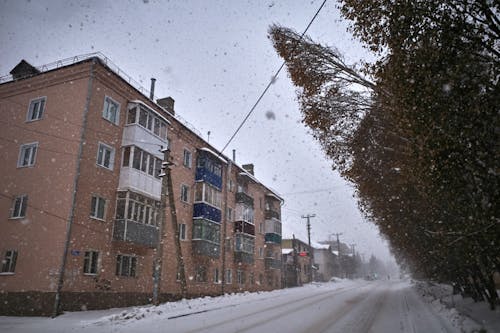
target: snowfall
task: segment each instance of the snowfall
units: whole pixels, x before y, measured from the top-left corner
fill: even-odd
[[[208,297],[165,303],[158,306],[151,305],[135,307],[94,311],[68,312],[56,318],[34,317],[0,317],[0,332],[16,333],[21,332],[188,332],[374,332],[479,332],[480,328],[492,332],[500,332],[500,310],[491,311],[486,303],[475,303],[470,299],[451,294],[450,286],[403,280],[366,281],[362,280],[336,280],[331,282],[310,284],[299,287],[265,292],[228,294],[218,297]]]

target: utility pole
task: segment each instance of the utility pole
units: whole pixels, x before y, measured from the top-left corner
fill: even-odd
[[[187,289],[184,265],[181,249],[179,235],[173,190],[171,171],[172,162],[170,162],[170,149],[168,147],[160,149],[164,155],[164,159],[162,163],[162,169],[159,177],[162,178],[160,212],[160,222],[158,240],[156,249],[156,253],[154,269],[153,298],[153,304],[158,305],[159,301],[163,255],[164,233],[166,218],[167,196],[169,204],[171,220],[174,237],[178,269],[181,286],[181,294],[184,299],[187,295]]]
[[[310,256],[309,254],[310,261],[309,278],[309,282],[312,282],[312,276],[313,260],[314,256],[313,255],[313,251],[311,246],[310,231],[311,228],[310,223],[310,218],[316,217],[315,216],[315,214],[308,214],[306,215],[302,215],[302,219],[303,218],[307,219],[307,223],[308,241],[309,250]]]
[[[329,235],[335,235],[337,240],[337,244],[338,256],[337,258],[338,260],[339,274],[341,278],[342,276],[341,260],[340,245],[339,236],[343,234],[344,233],[333,233]]]

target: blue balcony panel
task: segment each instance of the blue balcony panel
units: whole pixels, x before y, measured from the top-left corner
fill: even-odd
[[[267,242],[279,244],[281,243],[281,235],[273,233],[266,233],[265,236],[265,242]]]
[[[205,203],[195,203],[193,209],[193,217],[196,218],[196,217],[203,218],[219,223],[221,222],[221,210],[218,209]]]
[[[211,172],[206,168],[204,167],[197,167],[196,171],[195,180],[198,181],[204,181],[218,188],[218,189],[222,189],[222,177],[219,176]]]

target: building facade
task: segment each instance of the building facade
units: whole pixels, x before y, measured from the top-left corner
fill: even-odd
[[[289,287],[300,286],[306,283],[312,282],[310,273],[311,267],[311,250],[307,243],[295,238],[291,239],[282,239],[283,281],[283,287]]]
[[[2,190],[0,197],[0,254],[3,260],[0,275],[0,314],[51,314],[61,310],[93,309],[151,303],[154,284],[155,258],[161,261],[158,290],[160,300],[176,300],[181,294],[175,236],[171,221],[172,206],[162,209],[162,164],[165,156],[161,149],[168,147],[172,165],[171,170],[174,199],[181,253],[184,262],[188,296],[217,295],[226,292],[272,290],[281,286],[281,213],[282,198],[255,178],[252,165],[240,166],[206,142],[175,115],[174,100],[169,97],[155,101],[152,96],[148,97],[110,66],[107,59],[96,55],[78,61],[58,62],[55,68],[33,68],[23,60],[11,73],[11,79],[0,84],[0,111],[3,115],[0,145],[3,161],[0,167]]]

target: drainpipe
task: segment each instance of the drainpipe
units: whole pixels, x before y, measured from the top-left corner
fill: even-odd
[[[224,202],[222,216],[223,216],[222,221],[222,244],[221,248],[222,254],[222,266],[221,271],[222,269],[221,289],[221,293],[223,296],[225,292],[226,278],[226,248],[227,226],[228,221],[227,218],[228,196],[228,186],[231,174],[231,168],[232,162],[233,161],[229,160],[227,166],[226,177],[226,181],[224,185],[223,192]]]
[[[90,70],[87,88],[87,95],[83,115],[83,121],[80,136],[80,143],[76,163],[76,171],[73,184],[72,202],[66,230],[66,236],[59,274],[55,299],[52,317],[55,317],[60,314],[61,294],[64,282],[64,275],[71,238],[72,225],[73,225],[76,206],[76,197],[78,190],[80,172],[83,149],[85,142],[85,135],[87,124],[88,114],[93,84],[95,66],[98,58],[93,58]]]

